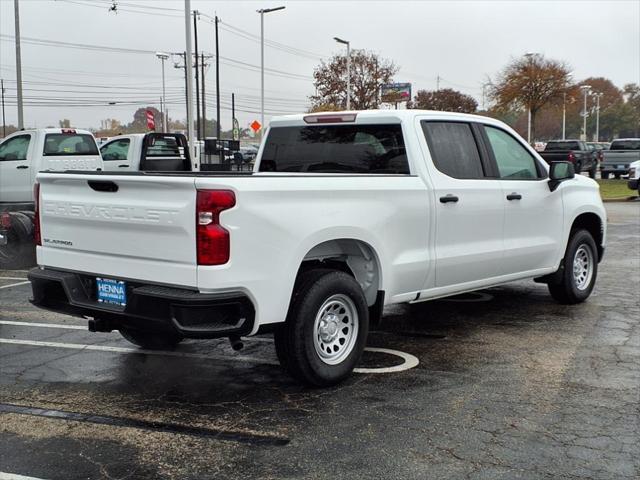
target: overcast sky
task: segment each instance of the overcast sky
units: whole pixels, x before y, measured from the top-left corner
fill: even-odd
[[[211,17],[220,16],[220,56],[225,58],[220,68],[222,127],[230,128],[231,91],[236,94],[237,117],[243,127],[259,117],[260,105],[259,45],[260,23],[256,9],[285,5],[287,9],[265,15],[265,38],[271,42],[265,49],[265,66],[271,70],[266,76],[266,115],[304,111],[308,106],[308,96],[313,93],[312,72],[321,59],[345,50],[332,39],[335,35],[350,41],[353,49],[365,48],[393,61],[401,68],[394,80],[412,83],[414,89],[436,89],[436,78],[440,76],[440,88],[454,88],[482,100],[482,82],[495,75],[510,59],[531,51],[570,63],[576,81],[591,76],[605,76],[619,86],[640,80],[640,0],[614,1],[326,1],[215,1],[193,0],[191,6],[204,14],[198,23],[201,51],[214,52],[214,32]],[[138,106],[158,105],[161,94],[161,65],[153,51],[180,52],[185,49],[184,2],[180,0],[20,0],[23,75],[25,102],[35,104],[25,107],[25,125],[43,127],[68,117],[75,127],[99,127],[101,119],[116,118],[127,124]],[[7,123],[17,123],[13,0],[0,0],[0,76],[5,80]],[[166,63],[167,99],[170,117],[184,119],[184,70],[174,68],[175,56]],[[214,66],[207,70],[208,117],[215,117]],[[51,41],[83,45],[89,48],[53,45]],[[110,5],[116,3],[118,12],[109,12]],[[110,47],[110,52],[91,46]]]

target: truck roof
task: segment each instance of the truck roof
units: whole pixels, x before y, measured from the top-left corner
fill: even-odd
[[[79,134],[83,134],[94,135],[90,131],[81,129],[71,128],[28,128],[30,129],[25,129],[14,132],[15,134],[24,133],[35,132],[46,133],[44,134],[51,133],[63,133],[63,131],[69,132],[71,130]]]
[[[417,116],[423,116],[427,115],[435,119],[448,120],[471,121],[480,121],[491,124],[500,125],[505,125],[498,120],[489,117],[478,115],[453,112],[448,112],[428,110],[409,109],[405,110],[373,110],[324,112],[299,114],[273,117],[269,125],[277,127],[280,126],[292,126],[307,125],[310,123],[305,122],[304,117],[338,117],[342,115],[356,115],[355,122],[349,121],[344,123],[379,123],[384,122],[399,123],[403,121],[411,120]],[[342,123],[340,122],[325,122],[328,123]]]

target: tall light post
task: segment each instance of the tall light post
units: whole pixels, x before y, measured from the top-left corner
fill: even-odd
[[[24,129],[23,99],[22,80],[21,55],[20,30],[19,9],[19,0],[14,0],[15,39],[16,67],[17,95],[18,119],[18,129]]]
[[[528,79],[530,83],[533,81],[532,69],[533,63],[533,59],[538,53],[529,52],[524,55],[528,60],[529,67],[528,72]],[[528,105],[528,117],[527,138],[527,142],[531,145],[531,131],[532,127],[531,122],[532,115],[531,114],[531,101],[529,98]],[[529,86],[529,90],[531,90],[531,86]]]
[[[264,14],[276,11],[285,9],[285,6],[278,7],[266,9],[260,9],[256,12],[260,14],[261,30],[261,118],[260,137],[262,138],[265,126],[264,113]]]
[[[350,98],[351,94],[350,77],[351,66],[350,49],[350,42],[339,38],[334,36],[334,40],[339,43],[346,45],[347,49],[347,81],[346,104],[346,110],[350,110]]]
[[[583,132],[581,140],[586,141],[587,139],[587,98],[588,94],[591,89],[591,85],[581,85],[579,89],[583,92],[584,98],[583,123]]]
[[[162,112],[163,132],[167,134],[168,128],[168,117],[166,113],[166,103],[165,80],[165,61],[171,56],[167,53],[161,52],[156,52],[156,57],[161,60],[162,68]]]
[[[186,50],[185,53],[185,72],[187,96],[187,131],[189,142],[190,157],[194,163],[199,163],[199,159],[195,159],[195,144],[193,118],[193,95],[192,70],[193,66],[192,49],[191,20],[191,4],[190,0],[185,0],[184,10]]]
[[[599,143],[599,119],[600,103],[600,99],[603,95],[603,93],[601,92],[594,92],[592,95],[595,97],[596,101],[596,130],[595,141]]]
[[[565,81],[565,90],[563,93],[563,108],[562,129],[562,140],[566,140],[566,91],[570,78],[572,77],[572,73],[568,73],[566,76]]]

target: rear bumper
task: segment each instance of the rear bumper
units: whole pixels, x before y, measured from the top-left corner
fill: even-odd
[[[214,338],[247,335],[252,331],[255,317],[255,309],[247,295],[241,292],[228,292],[217,294],[202,294],[192,290],[139,283],[131,281],[127,283],[127,302],[125,306],[97,302],[95,276],[51,269],[33,268],[27,276],[32,285],[33,295],[32,303],[41,308],[70,315],[93,318],[94,322],[90,324],[95,330],[104,331],[116,330],[123,327],[145,331],[177,332],[187,338]]]

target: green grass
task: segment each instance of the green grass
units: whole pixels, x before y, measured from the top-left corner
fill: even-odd
[[[627,185],[627,179],[601,179],[597,180],[600,186],[600,194],[603,199],[624,198],[637,195],[637,193],[629,189]]]

